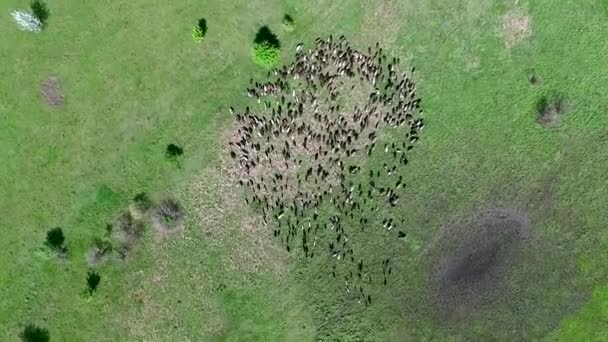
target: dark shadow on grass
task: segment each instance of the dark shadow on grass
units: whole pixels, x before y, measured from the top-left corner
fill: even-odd
[[[46,26],[47,21],[49,16],[50,16],[50,12],[47,6],[46,2],[45,2],[41,0],[34,0],[30,2],[30,7],[33,13],[42,23],[42,24]]]
[[[202,18],[200,18],[198,22],[197,26],[200,30],[203,36],[205,36],[207,32],[207,28],[208,30],[206,19]]]
[[[175,158],[180,156],[183,155],[183,148],[175,144],[172,143],[168,145],[167,144],[166,153],[167,158]]]
[[[39,327],[34,324],[28,324],[24,329],[19,335],[20,341],[29,342],[46,342],[50,341],[50,335],[47,329]]]
[[[267,43],[272,47],[280,48],[281,45],[279,40],[277,36],[270,30],[268,26],[262,26],[258,31],[255,37],[254,42],[256,44],[260,44],[265,42]]]
[[[93,271],[89,271],[87,275],[87,291],[89,295],[93,295],[96,291],[101,279],[100,275]]]

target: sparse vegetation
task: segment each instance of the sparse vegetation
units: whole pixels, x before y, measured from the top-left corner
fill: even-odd
[[[294,19],[290,16],[291,15],[285,14],[282,21],[283,29],[287,32],[291,32],[295,30],[295,23]]]
[[[145,215],[152,206],[152,202],[148,195],[144,192],[141,192],[134,196],[132,203],[134,209],[137,213],[140,217],[141,216]]]
[[[550,96],[544,96],[538,101],[537,106],[537,120],[540,125],[546,128],[553,128],[559,126],[561,118],[567,110],[567,105],[565,100],[560,94],[554,94]]]
[[[170,232],[175,230],[182,225],[183,217],[183,209],[181,205],[176,200],[168,198],[162,201],[156,210],[155,217],[155,225],[158,231],[163,232]]]
[[[33,324],[28,324],[22,331],[19,335],[21,341],[26,342],[46,342],[50,341],[50,335],[47,329],[37,326]]]
[[[144,229],[144,223],[133,218],[132,214],[128,211],[126,211],[117,219],[116,219],[114,223],[107,226],[107,230],[110,238],[111,244],[118,253],[121,259],[125,259],[128,255],[135,247],[143,235]]]
[[[107,259],[107,257],[112,250],[111,242],[107,239],[101,238],[95,238],[93,241],[91,246],[87,254],[87,261],[90,266],[94,266],[103,262]]]

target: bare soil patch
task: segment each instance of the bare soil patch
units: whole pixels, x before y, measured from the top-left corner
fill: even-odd
[[[42,83],[41,88],[41,93],[44,100],[49,106],[56,107],[61,106],[64,102],[64,96],[60,86],[59,79],[57,76],[50,76]]]
[[[532,21],[530,16],[522,9],[513,9],[503,16],[502,21],[502,31],[506,46],[510,48],[525,41],[530,37],[532,30]]]

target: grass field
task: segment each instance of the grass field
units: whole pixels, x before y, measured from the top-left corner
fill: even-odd
[[[608,2],[603,0],[533,1],[324,0],[180,1],[49,1],[48,27],[38,35],[19,31],[9,15],[14,8],[28,8],[25,0],[8,0],[0,3],[0,204],[0,340],[13,341],[29,322],[47,328],[52,340],[79,341],[149,340],[154,341],[312,341],[525,340],[600,341],[608,339],[607,285],[608,231],[606,168],[608,164],[608,45]],[[262,225],[256,212],[243,202],[225,147],[232,120],[227,106],[246,106],[244,92],[250,79],[263,80],[267,73],[251,60],[251,45],[257,30],[267,24],[282,41],[281,63],[289,63],[299,41],[310,47],[316,37],[345,35],[361,51],[378,42],[405,67],[415,66],[426,126],[405,173],[407,199],[401,199],[397,218],[404,222],[411,244],[388,238],[370,239],[360,250],[372,259],[379,250],[392,256],[394,278],[387,287],[373,288],[374,303],[366,308],[347,298],[339,284],[329,281],[327,259],[304,260],[285,250]],[[438,243],[454,223],[466,222],[480,208],[513,207],[526,211],[534,241],[512,259],[513,267],[494,303],[445,321],[427,301],[432,294],[427,284]],[[95,268],[102,280],[94,296],[85,298],[87,266],[86,255],[93,238],[102,236],[106,226],[126,210],[134,195],[145,190],[156,202],[169,196],[179,199],[186,211],[184,229],[161,238],[150,227],[126,262],[114,258]],[[558,128],[545,129],[536,122],[538,101],[556,93],[568,103]],[[48,229],[62,226],[70,255],[64,262],[40,254]],[[55,108],[43,103],[40,86],[52,74],[59,78],[66,102]],[[165,159],[165,147],[172,142],[185,148],[181,169]],[[208,32],[202,44],[193,43],[191,29],[202,16],[207,19]],[[297,23],[293,32],[282,31],[281,20],[287,12]],[[534,86],[529,83],[531,73],[541,78]],[[384,161],[372,158],[370,167]]]

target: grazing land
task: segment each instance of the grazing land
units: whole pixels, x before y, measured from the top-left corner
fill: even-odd
[[[564,340],[607,340],[606,313],[608,262],[608,189],[604,170],[608,167],[608,44],[608,3],[602,0],[574,1],[282,0],[220,1],[51,1],[36,10],[44,14],[42,32],[23,31],[12,21],[11,11],[29,7],[25,0],[0,2],[0,234],[0,340],[11,341],[33,335],[68,341],[166,340],[253,341]],[[253,155],[233,148],[242,137],[243,113],[269,117],[281,97],[247,95],[253,85],[277,81],[271,69],[292,65],[330,36],[360,53],[386,55],[389,62],[415,86],[420,108],[408,108],[412,125],[379,124],[375,150],[368,153],[371,129],[349,143],[350,151],[316,157],[305,149],[288,148],[288,158],[276,152],[295,173],[262,163],[252,176],[240,161]],[[374,90],[369,80],[342,83],[336,96],[319,87],[319,107],[330,119],[317,121],[313,105],[302,108],[297,123],[312,135],[330,131],[314,123],[336,120],[350,130],[357,121],[355,107],[364,108]],[[266,206],[262,196],[279,196],[273,186],[296,199],[299,190],[310,198],[332,189],[340,199],[317,207],[321,231],[302,238],[314,208],[282,214],[280,206]],[[264,132],[253,136],[261,150],[291,141],[281,130],[278,140],[265,140]],[[273,41],[253,51],[262,31]],[[384,189],[365,200],[347,194],[372,191]],[[305,82],[286,77],[296,90],[305,92]],[[341,183],[338,154],[348,172]],[[271,179],[277,172],[287,180],[279,185]],[[389,95],[386,76],[380,96]],[[314,175],[305,176],[314,164]]]

